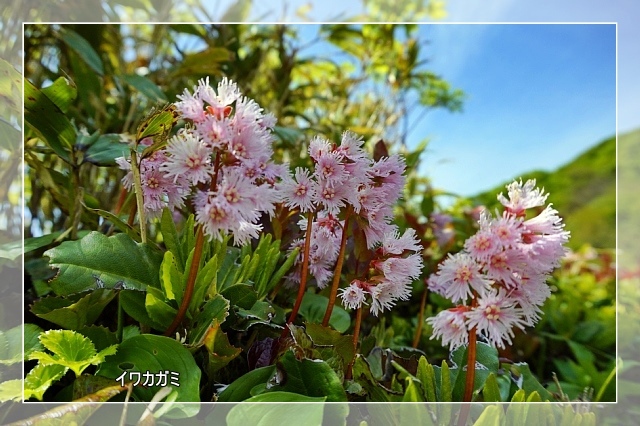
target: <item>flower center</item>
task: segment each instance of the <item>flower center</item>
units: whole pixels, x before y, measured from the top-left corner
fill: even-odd
[[[226,190],[225,190],[223,194],[226,200],[230,203],[234,203],[238,202],[240,198],[238,192],[236,188],[230,188]]]
[[[335,190],[332,188],[325,188],[323,191],[322,195],[324,199],[329,200],[333,199],[335,196]]]
[[[499,319],[501,310],[498,306],[494,304],[485,308],[485,315],[487,319],[491,320],[495,320]]]
[[[186,160],[186,163],[188,167],[194,169],[199,167],[202,163],[200,159],[201,158],[189,156]]]
[[[210,218],[214,221],[219,221],[223,220],[226,216],[226,212],[221,208],[217,206],[213,206],[215,207],[212,207],[209,214]]]
[[[307,192],[307,188],[305,185],[301,184],[300,184],[296,187],[295,194],[298,196],[304,196]]]
[[[456,270],[455,276],[455,280],[461,282],[466,282],[470,281],[473,275],[471,270],[470,270],[468,266],[464,265]]]
[[[159,182],[157,178],[153,177],[151,177],[147,179],[147,186],[152,189],[154,189],[158,187],[159,186]]]

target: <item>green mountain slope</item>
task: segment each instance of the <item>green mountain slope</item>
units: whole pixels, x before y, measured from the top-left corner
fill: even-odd
[[[572,235],[570,244],[573,249],[587,243],[600,248],[613,248],[616,243],[615,231],[616,227],[616,147],[615,136],[603,141],[585,152],[567,164],[552,172],[534,171],[521,176],[523,180],[536,178],[538,186],[543,186],[550,195],[548,199],[559,211]],[[637,153],[640,148],[640,130],[619,136],[620,155],[630,155],[637,160],[640,156],[633,156],[632,151]],[[507,193],[504,186],[511,181],[506,181],[503,185],[474,197],[472,201],[488,206],[492,211],[499,205],[495,197],[498,192]]]

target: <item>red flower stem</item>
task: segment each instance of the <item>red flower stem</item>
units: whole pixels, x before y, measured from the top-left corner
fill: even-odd
[[[172,335],[177,327],[183,319],[187,311],[191,301],[202,256],[204,241],[204,233],[202,224],[199,224],[196,233],[196,238],[193,256],[186,285],[181,304],[174,320],[164,333],[164,336],[168,336]],[[220,163],[220,153],[217,151],[214,168],[214,175],[211,184],[211,190],[215,191],[217,188],[217,182]]]
[[[350,204],[346,210],[339,252],[330,293],[329,300],[322,324],[324,327],[328,327],[329,322],[336,299],[337,293],[339,286],[342,268],[343,266],[346,243],[348,235],[348,227],[349,219],[352,211],[352,207]]]
[[[356,321],[354,327],[353,343],[354,349],[354,358],[349,364],[344,378],[348,380],[352,379],[352,371],[355,358],[357,351],[358,342],[359,338],[360,330],[362,319],[363,311],[362,307],[358,307],[356,315]]]
[[[307,227],[305,237],[302,268],[297,298],[283,331],[281,337],[285,337],[288,332],[289,328],[286,326],[294,321],[296,317],[300,307],[305,293],[308,274],[308,270],[312,225],[314,216],[314,212],[309,212],[307,220]]]
[[[476,351],[476,342],[477,340],[476,327],[473,327],[469,332],[469,342],[467,352],[467,371],[464,395],[463,398],[463,402],[471,402],[473,391],[475,375]],[[477,306],[477,294],[473,290],[473,297],[471,307],[474,308]]]
[[[420,341],[420,337],[421,337],[424,320],[424,314],[428,290],[427,286],[425,285],[422,296],[417,326],[414,338],[412,345],[413,348],[417,348]]]
[[[194,289],[200,262],[202,256],[204,237],[203,226],[199,224],[196,233],[196,238],[193,258],[190,268],[187,282],[181,304],[174,320],[164,333],[164,336],[168,336],[173,335],[177,327],[183,319],[190,304]]]

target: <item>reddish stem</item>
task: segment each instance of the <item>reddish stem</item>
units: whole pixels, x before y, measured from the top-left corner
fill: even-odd
[[[353,343],[354,349],[354,359],[350,363],[346,372],[345,377],[348,380],[352,379],[352,374],[353,364],[355,360],[355,356],[357,352],[357,348],[361,325],[363,312],[362,306],[357,309],[356,320],[354,327]]]
[[[188,309],[192,297],[199,268],[199,266],[202,255],[204,240],[203,226],[199,225],[196,232],[196,237],[194,253],[190,267],[187,283],[181,304],[174,320],[164,333],[164,336],[168,336],[172,335],[177,327],[183,319]]]
[[[329,297],[329,301],[323,320],[322,325],[326,328],[328,325],[336,299],[344,260],[344,255],[348,233],[348,227],[349,219],[352,211],[352,207],[350,204],[346,210],[339,252],[334,274],[332,285]]]
[[[293,322],[296,317],[303,299],[306,288],[306,283],[308,274],[308,270],[310,247],[312,225],[314,216],[314,213],[310,212],[307,219],[307,227],[305,236],[305,240],[303,256],[303,260],[298,294],[293,308],[282,333],[282,337],[286,336],[288,329],[287,325]]]
[[[413,348],[417,348],[418,344],[419,344],[423,326],[424,320],[424,313],[426,302],[428,290],[427,286],[425,285],[422,296],[419,314],[418,318],[418,322],[414,338],[412,345]]]

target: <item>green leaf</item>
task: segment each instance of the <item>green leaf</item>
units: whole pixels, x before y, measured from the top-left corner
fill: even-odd
[[[77,88],[73,82],[64,77],[58,77],[52,84],[42,89],[42,91],[62,112],[66,113],[69,107],[77,97]]]
[[[418,363],[418,368],[416,374],[416,378],[421,382],[424,394],[427,402],[436,402],[436,382],[435,371],[433,367],[427,360],[425,356],[421,356]]]
[[[518,387],[524,390],[528,395],[535,391],[544,401],[553,401],[553,397],[551,393],[543,387],[531,372],[528,365],[525,363],[518,363],[510,365],[510,370],[512,377],[515,377],[519,384]]]
[[[30,310],[37,316],[64,328],[74,330],[93,324],[100,315],[104,309],[115,296],[115,291],[107,289],[99,289],[63,297],[48,297],[42,298],[34,303]]]
[[[356,352],[353,343],[353,336],[349,335],[344,335],[338,331],[332,329],[318,324],[308,323],[310,324],[306,324],[306,331],[315,345],[326,346],[331,346],[333,351],[340,357],[345,368],[354,360]]]
[[[110,346],[97,353],[94,344],[86,337],[73,331],[67,330],[50,330],[40,335],[40,341],[44,347],[52,353],[51,354],[40,351],[35,351],[30,354],[29,359],[38,359],[42,365],[48,365],[57,364],[71,369],[78,376],[90,365],[96,365],[104,361],[104,358],[109,355],[113,355],[117,349],[116,345]]]
[[[188,75],[188,76],[209,75],[217,75],[221,74],[220,67],[220,63],[230,61],[231,59],[231,52],[225,48],[221,47],[211,47],[203,51],[187,55],[186,55],[172,74],[174,78],[176,77]]]
[[[405,381],[406,385],[405,389],[405,393],[403,397],[403,402],[426,402],[422,394],[418,381],[417,381],[411,377],[406,377]]]
[[[478,364],[483,367],[475,369],[474,386],[474,393],[480,389],[487,379],[490,373],[497,374],[499,366],[498,353],[495,348],[479,341],[476,345],[476,367]],[[458,373],[455,379],[453,390],[453,398],[457,401],[461,401],[463,396],[467,371],[462,369],[466,365],[467,359],[467,347],[460,347],[451,354],[453,362],[459,367],[457,369]]]
[[[102,61],[97,53],[89,43],[89,42],[75,32],[67,28],[63,28],[60,32],[60,36],[64,43],[79,55],[88,66],[94,71],[102,77],[104,74],[104,67]]]
[[[278,369],[283,371],[282,377],[287,379],[280,381],[274,380],[267,392],[283,391],[296,393],[308,396],[326,397],[327,402],[336,402],[347,401],[347,397],[342,385],[342,381],[325,361],[307,359],[297,360],[292,351],[287,351],[278,364]]]
[[[109,400],[113,396],[106,390],[109,389],[113,390],[114,386],[119,390],[114,394],[119,394],[122,390],[119,384],[115,385],[113,380],[101,376],[87,375],[81,375],[74,381],[72,391],[73,389],[72,399],[73,401],[83,398],[100,399],[97,394],[98,392],[102,391],[103,397],[108,396],[103,401]],[[106,391],[107,395],[103,395]]]
[[[118,344],[118,341],[115,333],[110,331],[107,327],[101,326],[92,325],[92,326],[81,328],[75,331],[90,339],[96,348],[97,351],[99,351],[106,348],[106,347]]]
[[[174,255],[170,250],[164,253],[163,261],[161,265],[160,274],[161,287],[165,297],[170,300],[176,300],[180,304],[184,293],[183,280],[183,275],[176,263]]]
[[[254,425],[261,426],[281,424],[284,418],[287,423],[298,426],[314,426],[323,424],[324,405],[317,403],[326,401],[326,397],[310,397],[288,392],[272,392],[260,394],[250,398],[245,402],[262,403],[273,403],[269,404],[236,405],[227,413],[226,421],[228,426],[239,426]],[[295,403],[293,404],[272,404],[274,403]]]
[[[121,134],[103,134],[98,137],[91,145],[84,147],[81,146],[77,148],[84,150],[84,157],[83,162],[90,163],[99,166],[112,166],[116,165],[116,159],[120,157],[126,157],[129,152],[128,144],[124,142]]]
[[[214,324],[222,324],[225,320],[228,314],[229,308],[229,303],[225,298],[220,295],[217,295],[207,301],[199,312],[192,321],[190,335],[190,342],[195,345],[200,345],[210,327],[214,326]]]
[[[166,102],[167,100],[166,95],[162,91],[156,84],[146,77],[140,75],[134,74],[126,74],[119,77],[124,81],[139,92],[141,93],[152,101],[157,102]]]
[[[238,378],[231,383],[218,395],[218,402],[237,402],[244,401],[251,397],[251,389],[260,384],[266,384],[276,371],[276,365],[271,365],[264,367],[258,368],[249,372]]]
[[[160,267],[162,256],[147,245],[137,243],[125,234],[119,234],[109,237],[97,232],[92,232],[78,241],[68,241],[55,248],[49,250],[43,254],[49,257],[51,267],[59,268],[59,272],[51,284],[52,289],[59,295],[66,295],[78,292],[101,285],[107,288],[113,288],[117,283],[126,289],[144,290],[147,285],[160,288],[159,276],[158,271]]]
[[[146,372],[157,373],[167,371],[177,373],[179,386],[173,388],[177,393],[176,402],[200,402],[199,391],[201,371],[195,362],[190,352],[181,344],[172,338],[147,334],[141,334],[125,340],[120,344],[117,354],[110,357],[100,365],[97,374],[114,379],[119,377],[126,371],[142,373]],[[157,386],[149,387],[135,386],[133,393],[136,399],[140,401],[150,401],[154,394],[161,389]],[[169,386],[169,378],[166,382]]]
[[[245,309],[251,309],[258,300],[258,295],[251,285],[243,284],[238,284],[225,288],[220,294],[229,300],[230,304]]]
[[[27,124],[35,131],[39,138],[45,142],[58,156],[67,162],[71,162],[69,152],[75,143],[76,137],[76,132],[71,123],[62,111],[43,93],[34,86],[29,80],[24,79],[24,118]]]
[[[14,379],[0,382],[0,404],[9,401],[14,401],[18,402],[23,400],[23,386],[24,380],[20,379]],[[25,396],[27,400],[29,397],[27,394],[25,388]]]
[[[83,207],[88,211],[93,213],[105,219],[113,224],[115,228],[119,230],[125,234],[135,242],[140,242],[141,238],[138,230],[127,223],[111,212],[99,209],[90,208],[83,203]]]
[[[501,396],[500,391],[496,377],[495,373],[491,373],[488,377],[483,387],[482,393],[484,402],[501,402]]]
[[[4,107],[8,109],[7,113],[13,115],[19,115],[22,107],[22,97],[23,77],[20,72],[17,71],[15,67],[4,59],[0,59],[0,102]]]
[[[239,308],[235,311],[235,315],[238,317],[238,321],[236,321],[232,324],[232,328],[239,331],[245,331],[256,324],[272,325],[271,321],[275,315],[275,310],[267,301],[258,301],[248,310]]]
[[[323,319],[329,300],[328,298],[322,295],[307,292],[304,297],[299,310],[299,314],[309,323],[321,323]],[[329,322],[329,323],[333,328],[342,333],[346,331],[351,326],[351,318],[348,312],[339,306],[335,304]]]
[[[22,342],[23,326],[20,325],[5,331],[0,330],[0,364],[11,365],[23,361],[23,346]],[[38,335],[42,332],[41,328],[33,324],[24,324],[24,347],[25,357],[34,350],[42,348],[38,339]]]
[[[144,149],[141,158],[144,158],[166,145],[167,139],[173,127],[177,123],[178,113],[174,104],[167,104],[160,108],[153,109],[142,121],[139,125],[137,129],[135,144],[136,148],[141,141],[146,138],[152,138],[154,142],[152,145]]]
[[[182,250],[180,246],[180,242],[174,221],[172,212],[167,208],[163,208],[160,226],[164,244],[167,248],[175,257],[177,266],[179,267],[180,272],[184,272],[184,265],[186,261],[182,254]]]
[[[145,308],[148,315],[151,320],[150,325],[157,330],[162,331],[166,330],[170,325],[177,314],[177,309],[169,304],[162,291],[152,287],[148,287],[145,302]]]
[[[119,299],[120,303],[123,309],[127,314],[140,323],[151,327],[157,330],[163,330],[167,328],[151,319],[145,305],[146,301],[146,293],[141,291],[131,290],[123,290],[120,292]]]
[[[440,395],[439,401],[444,402],[452,402],[451,374],[448,365],[444,359],[441,366],[441,378]]]
[[[503,410],[501,406],[494,405],[490,405],[485,407],[483,412],[473,425],[476,426],[500,426],[504,424],[504,414]]]
[[[271,277],[264,291],[265,295],[276,286],[284,276],[293,266],[300,250],[299,248],[295,248],[288,256],[285,261]]]
[[[43,394],[53,383],[63,377],[68,368],[62,365],[57,364],[45,365],[39,363],[26,375],[24,382],[24,387],[25,393],[24,398],[27,399],[34,397],[39,400],[42,400]]]
[[[226,334],[220,330],[220,324],[215,319],[208,329],[204,338],[203,342],[208,354],[207,365],[207,370],[209,378],[214,377],[215,373],[224,367],[242,352],[242,348],[237,348],[231,345]]]

